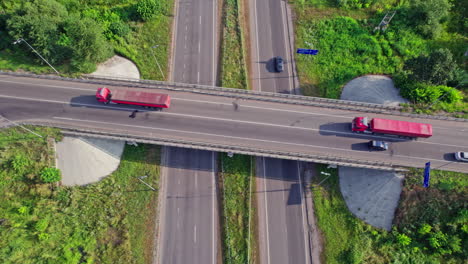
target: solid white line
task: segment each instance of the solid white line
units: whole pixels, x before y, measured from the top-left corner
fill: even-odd
[[[259,91],[262,91],[261,82],[260,63],[259,64],[260,59],[259,48],[258,39],[258,20],[256,2],[258,2],[254,0],[254,7],[255,21],[256,33],[255,35],[257,36],[256,39],[256,43],[257,61],[256,65],[257,63],[258,81],[258,87]]]
[[[285,28],[287,27],[285,22],[288,18],[285,11],[287,3],[286,1],[280,1],[281,14],[284,19],[282,19],[283,25],[283,29],[284,37],[283,37],[285,44],[286,54],[289,54],[289,63],[287,63],[290,75],[288,78],[289,92],[291,93],[294,87],[292,87],[292,83],[293,73],[292,69],[293,55],[290,54],[289,43],[289,36],[288,32],[290,32]]]
[[[229,122],[247,123],[246,124],[260,125],[276,127],[313,131],[318,131],[346,135],[357,135],[351,132],[346,132],[327,130],[323,130],[303,127],[282,125],[267,123],[258,122],[219,118],[200,116],[180,114],[164,112],[159,112],[154,114],[165,115],[169,115],[196,118]],[[0,95],[0,98],[11,98],[15,99],[41,102],[45,102],[63,104],[69,104],[69,102],[43,99],[39,99],[23,97]],[[85,106],[99,108],[107,109],[124,110],[132,110],[137,108],[125,108],[110,106],[90,104],[77,103],[73,103],[73,105],[81,106]],[[430,144],[434,145],[447,146],[461,148],[467,148],[468,146],[455,145],[432,142],[424,141],[417,141],[414,143]],[[373,135],[369,135],[370,138],[377,138],[393,140],[398,141],[406,141],[403,139],[396,138],[392,137]],[[154,113],[150,111],[138,110],[141,112]],[[180,131],[179,132],[195,133],[196,132]],[[146,127],[147,128],[155,129],[156,128]],[[292,144],[291,142],[286,144]],[[88,120],[82,120],[85,121],[90,121]]]
[[[243,105],[243,108],[249,108],[266,110],[283,112],[304,114],[306,115],[327,116],[341,118],[349,120],[352,119],[348,116],[337,115],[329,114],[323,114],[319,113],[298,111],[285,109],[274,108],[262,107],[247,105]],[[176,100],[193,102],[197,102],[205,104],[228,105],[232,105],[232,103],[227,103],[208,101],[181,98],[177,97],[171,97],[171,100]],[[35,86],[40,86],[45,87],[66,89],[70,90],[95,91],[95,89],[83,88],[77,88],[62,86],[35,84]],[[0,95],[0,97],[15,98],[20,99],[37,100],[33,98],[28,98],[16,97],[5,95]],[[1,80],[0,78],[0,82],[4,82],[20,84],[29,84],[31,83],[18,82]],[[453,128],[434,126],[432,127],[435,129],[454,130]],[[367,114],[363,112],[362,116],[366,116]],[[460,129],[461,132],[465,131],[465,129]],[[186,66],[184,63],[184,69]]]
[[[212,264],[216,264],[216,257],[217,253],[216,246],[216,224],[215,213],[216,203],[215,203],[217,198],[216,193],[217,187],[216,189],[215,172],[215,157],[214,152],[211,152],[212,158],[212,178],[213,190],[212,195],[213,193],[212,204],[212,253],[213,251],[212,260]]]
[[[305,216],[306,218],[305,203],[305,198],[304,193],[302,187],[301,173],[300,172],[299,161],[296,161],[297,167],[297,174],[299,181],[300,192],[301,202],[302,216],[303,228],[304,242],[305,256],[306,262],[305,264],[309,263],[310,254],[308,254],[309,250],[309,243],[307,243],[307,237],[309,233],[308,230],[306,223]]]
[[[217,34],[216,27],[217,1],[218,0],[214,0],[216,1],[213,1],[213,37],[212,35],[213,39],[212,58],[212,84],[213,86],[216,85],[216,79],[215,75],[216,73],[215,69],[216,61],[216,52],[217,48],[216,41],[216,32]]]
[[[267,244],[267,264],[268,264],[272,261],[270,261],[270,256],[269,231],[268,218],[269,220],[268,213],[268,202],[267,197],[266,176],[266,172],[265,159],[267,158],[262,158],[263,162],[263,182],[264,188],[263,193],[264,191],[265,212],[266,226]]]
[[[208,133],[188,131],[179,130],[162,128],[141,126],[135,125],[128,125],[120,123],[116,123],[100,121],[87,120],[70,118],[60,117],[52,117],[55,119],[74,121],[88,122],[92,123],[107,124],[121,126],[135,128],[141,128],[153,130],[159,130],[173,132],[179,132],[183,133],[201,135],[208,136],[223,137],[221,138],[239,139],[249,141],[255,141],[262,142],[279,144],[297,146],[305,146],[318,148],[335,150],[351,152],[356,152],[353,150],[345,149],[320,146],[307,144],[300,144],[296,143],[284,142],[269,140],[257,139],[229,136]],[[435,161],[441,161],[445,162],[445,160],[438,160],[432,159]],[[464,146],[457,146],[461,148],[467,148]],[[375,153],[375,155],[383,154],[385,153]],[[424,143],[423,141],[419,143]],[[393,156],[398,156],[397,154]],[[412,156],[408,158],[413,158]]]
[[[194,227],[194,243],[197,243],[197,228],[195,224]]]

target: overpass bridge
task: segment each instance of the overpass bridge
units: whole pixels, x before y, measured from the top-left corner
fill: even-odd
[[[140,142],[278,158],[317,162],[347,166],[398,170],[404,167],[423,167],[425,162],[431,161],[434,168],[464,172],[468,172],[468,166],[455,161],[452,156],[454,151],[468,149],[467,120],[447,117],[414,115],[400,112],[400,107],[282,94],[249,91],[197,85],[139,80],[112,80],[102,77],[81,79],[9,73],[1,73],[0,78],[0,114],[16,122],[57,127],[71,135],[84,135]],[[140,110],[135,118],[129,118],[128,114],[135,109],[130,106],[104,106],[95,101],[94,92],[98,86],[118,86],[151,89],[170,94],[173,99],[172,107],[164,112],[157,112]],[[381,136],[360,135],[351,133],[349,128],[351,119],[358,115],[424,122],[434,124],[434,137],[409,141]],[[367,151],[366,142],[371,139],[384,139],[391,142],[390,151],[377,153]]]

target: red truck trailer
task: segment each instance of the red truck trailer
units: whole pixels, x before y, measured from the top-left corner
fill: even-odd
[[[116,89],[111,92],[109,88],[103,87],[97,89],[96,96],[97,101],[102,102],[106,104],[112,103],[119,104],[138,105],[139,106],[155,108],[161,110],[164,108],[170,108],[170,96],[166,94],[155,93],[153,92],[140,91],[133,89]]]
[[[352,122],[352,132],[375,134],[383,134],[400,136],[414,138],[420,137],[427,138],[432,136],[432,125],[423,123],[418,123],[405,121],[391,120],[378,118],[374,118],[370,120],[366,117],[355,117]]]

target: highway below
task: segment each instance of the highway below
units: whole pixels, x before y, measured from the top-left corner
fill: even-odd
[[[77,127],[81,127],[160,138],[178,139],[236,146],[244,146],[275,151],[288,151],[307,154],[325,154],[364,160],[389,162],[400,166],[423,167],[425,162],[431,161],[432,168],[464,172],[468,172],[468,164],[454,161],[453,152],[468,148],[467,132],[468,122],[435,120],[376,114],[365,114],[371,117],[377,117],[428,123],[433,125],[433,136],[427,139],[420,139],[411,141],[384,136],[361,135],[350,132],[350,122],[354,116],[363,116],[365,113],[326,108],[245,100],[239,101],[237,107],[233,107],[232,98],[174,91],[168,92],[172,97],[172,107],[162,112],[140,110],[134,119],[128,116],[136,107],[103,105],[95,100],[94,94],[99,85],[74,82],[37,79],[0,75],[0,115],[14,121],[40,119]],[[369,152],[366,143],[371,139],[385,139],[391,142],[389,151],[381,152]],[[119,87],[108,86],[111,90]]]
[[[305,198],[302,189],[302,176],[299,169],[299,162],[281,159],[257,158],[257,187],[259,243],[260,263],[269,264],[276,263],[280,264],[311,263],[311,258],[309,244],[309,235],[305,213]],[[294,60],[291,48],[290,37],[294,37],[288,26],[287,1],[277,1],[259,0],[249,2],[250,15],[251,59],[250,64],[252,69],[250,78],[254,90],[278,93],[296,94],[300,92],[296,87],[295,83],[293,66]],[[284,60],[284,72],[276,72],[274,57],[281,56]],[[301,121],[297,122],[299,126]]]
[[[168,263],[179,264],[191,263],[196,264],[217,264],[219,236],[216,181],[215,177],[217,156],[215,152],[173,147],[165,147],[162,154],[163,163],[161,177],[160,214],[159,263],[164,264]],[[201,0],[188,0],[186,1],[176,1],[176,11],[173,38],[174,48],[170,72],[170,81],[197,84],[214,85],[216,80],[217,36],[216,26],[217,22],[217,1]]]

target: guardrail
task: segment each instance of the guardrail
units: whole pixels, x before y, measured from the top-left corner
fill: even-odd
[[[416,118],[442,120],[464,122],[468,122],[468,119],[436,115],[426,115],[407,113],[401,112],[402,106],[392,106],[343,100],[314,97],[286,94],[245,90],[193,84],[134,79],[105,76],[87,75],[80,79],[64,77],[53,75],[38,75],[26,73],[21,73],[0,71],[0,74],[25,77],[47,79],[90,83],[94,84],[144,88],[151,89],[162,89],[174,91],[195,93],[202,94],[228,97],[238,99],[245,99],[279,103],[301,105],[320,107],[332,108],[344,110],[365,112],[394,115]]]
[[[66,124],[47,121],[35,120],[23,121],[19,124],[53,127],[61,129],[64,135],[85,136],[135,142],[187,148],[197,149],[211,151],[240,154],[246,155],[295,160],[310,162],[314,162],[344,166],[396,171],[404,171],[404,169],[391,163],[385,162],[374,161],[353,159],[336,156],[324,155],[307,154],[296,152],[291,152],[262,149],[244,146],[237,146],[222,144],[218,144],[202,142],[196,142],[179,139],[170,139],[158,137],[144,136],[138,136],[132,135],[130,131],[97,131],[87,128],[83,128]]]

